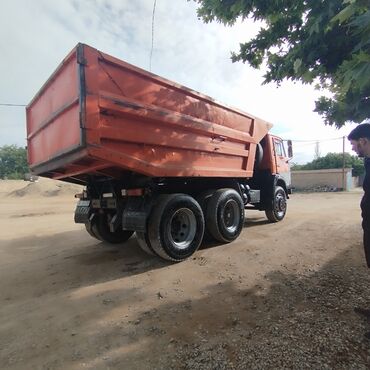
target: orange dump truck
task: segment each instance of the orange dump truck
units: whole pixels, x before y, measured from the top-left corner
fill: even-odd
[[[140,246],[147,252],[172,261],[180,261],[192,255],[200,245],[205,235],[225,243],[235,240],[243,229],[245,209],[251,208],[265,211],[268,219],[273,222],[281,221],[286,213],[286,201],[290,192],[290,176],[288,160],[282,140],[268,133],[272,125],[254,116],[224,105],[202,94],[138,68],[80,43],[64,60],[27,107],[28,162],[33,173],[41,176],[86,185],[85,190],[80,194],[75,213],[75,222],[85,224],[87,232],[95,238],[111,243],[125,243],[135,231]]]

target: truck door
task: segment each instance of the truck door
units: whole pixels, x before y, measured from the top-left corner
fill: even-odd
[[[288,187],[290,187],[291,183],[291,175],[290,170],[289,159],[286,154],[282,139],[277,138],[273,138],[275,155],[276,164],[277,170],[277,174],[278,174],[284,179],[287,186]]]

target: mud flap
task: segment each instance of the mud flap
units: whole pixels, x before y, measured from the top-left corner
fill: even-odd
[[[88,200],[80,200],[77,204],[74,216],[74,219],[75,223],[84,223],[84,224],[89,222],[90,210],[90,201]]]
[[[145,202],[145,199],[141,197],[129,197],[122,215],[122,230],[134,230],[140,232],[146,233],[146,223],[149,210],[148,211],[149,202]]]

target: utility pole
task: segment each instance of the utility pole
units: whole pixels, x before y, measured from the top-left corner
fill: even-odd
[[[342,185],[343,191],[346,190],[345,187],[345,136],[343,136],[343,144],[342,161]]]
[[[319,159],[321,155],[320,150],[319,141],[317,141],[315,145],[315,154],[314,159]]]

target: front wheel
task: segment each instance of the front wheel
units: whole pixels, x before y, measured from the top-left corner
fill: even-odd
[[[287,199],[285,191],[282,187],[276,185],[275,190],[273,202],[273,206],[271,210],[266,210],[265,213],[269,221],[275,223],[281,221],[285,216],[287,209]]]

